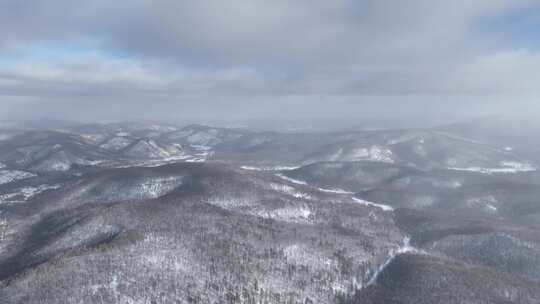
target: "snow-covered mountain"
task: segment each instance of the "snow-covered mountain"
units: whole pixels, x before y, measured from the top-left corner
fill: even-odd
[[[431,129],[296,133],[266,132],[195,125],[183,127],[150,123],[122,123],[62,126],[51,130],[24,129],[0,131],[0,179],[0,298],[3,303],[407,303],[540,303],[540,177],[535,143],[494,135],[492,128],[466,134],[459,125]]]

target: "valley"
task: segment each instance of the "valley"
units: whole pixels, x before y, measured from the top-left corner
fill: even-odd
[[[536,147],[514,142],[515,150],[495,135],[466,138],[456,126],[427,129],[286,133],[195,125],[181,126],[135,123],[81,125],[51,130],[18,129],[5,131],[0,144],[0,298],[3,303],[409,303],[536,303],[540,302],[540,175],[537,161],[532,156]]]

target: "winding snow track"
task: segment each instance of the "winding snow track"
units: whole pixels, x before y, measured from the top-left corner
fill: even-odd
[[[379,277],[384,271],[399,255],[407,253],[422,254],[427,254],[427,253],[410,245],[410,237],[404,237],[402,244],[397,250],[390,251],[388,259],[382,264],[378,268],[373,274],[366,285],[363,287],[365,288],[376,283]]]

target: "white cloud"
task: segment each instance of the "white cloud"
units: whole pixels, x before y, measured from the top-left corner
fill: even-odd
[[[523,49],[517,50],[497,51],[478,58],[476,61],[458,67],[447,81],[447,83],[455,85],[465,91],[477,92],[475,94],[505,94],[510,96],[523,95],[534,95],[538,96],[540,89],[538,86],[538,79],[540,79],[540,53]]]
[[[312,104],[310,111],[325,113],[337,102],[346,107],[354,99],[370,108],[368,99],[374,96],[371,108],[379,108],[379,104],[396,104],[396,98],[422,112],[431,107],[427,104],[440,100],[437,107],[454,98],[474,99],[478,109],[496,104],[502,109],[500,99],[520,94],[531,100],[539,93],[534,81],[540,77],[538,49],[513,48],[507,36],[487,31],[478,31],[476,27],[485,18],[494,18],[535,4],[534,0],[510,0],[442,1],[338,0],[334,1],[312,0],[287,1],[283,0],[180,1],[166,0],[157,2],[148,0],[114,1],[97,0],[80,2],[61,0],[53,2],[38,0],[31,4],[15,0],[5,0],[0,5],[0,53],[5,59],[0,61],[0,93],[5,104],[14,96],[25,96],[43,101],[65,99],[80,103],[92,101],[94,105],[115,103],[118,108],[143,99],[170,100],[171,108],[197,108],[202,99],[207,104],[227,103],[228,114],[245,110],[245,106],[264,100],[293,104],[298,100]],[[61,51],[74,46],[88,51]],[[412,102],[412,96],[425,96]]]

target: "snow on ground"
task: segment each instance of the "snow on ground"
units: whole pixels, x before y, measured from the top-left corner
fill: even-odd
[[[160,145],[152,139],[144,139],[139,141],[134,145],[130,147],[128,145],[127,151],[124,151],[125,155],[141,159],[167,159],[172,157],[176,157],[184,154],[183,147],[179,144],[170,144]]]
[[[537,169],[536,167],[529,163],[524,163],[508,161],[504,161],[500,164],[504,167],[510,168],[516,170],[517,172],[536,171]]]
[[[463,186],[463,184],[462,182],[457,180],[453,180],[443,181],[433,180],[432,185],[436,187],[447,188],[455,189],[459,188]]]
[[[221,138],[220,140],[217,136],[219,132],[219,131],[215,129],[210,129],[206,131],[199,131],[192,134],[187,137],[187,142],[193,145],[215,146],[217,144],[221,143]]]
[[[393,163],[392,155],[393,155],[392,151],[388,149],[378,146],[372,146],[369,151],[369,159],[373,161],[378,161],[382,162]]]
[[[538,245],[535,243],[520,239],[510,234],[504,233],[500,233],[501,236],[510,240],[519,246],[525,247],[525,248],[533,250],[539,250]]]
[[[260,199],[249,197],[213,197],[206,202],[208,203],[226,209],[231,210],[235,209],[248,214],[263,218],[293,223],[310,223],[310,216],[312,215],[312,211],[305,205],[291,206],[286,206],[282,208],[271,209],[271,210],[263,206],[259,205]]]
[[[356,160],[365,160],[369,158],[369,152],[367,148],[359,148],[354,150],[353,150],[350,155],[351,155],[351,160],[355,161]]]
[[[35,187],[24,187],[20,190],[25,200],[27,200],[31,198],[48,190],[54,190],[58,189],[62,186],[57,184],[55,185],[48,185],[44,184],[46,185],[42,185]]]
[[[58,151],[53,155],[42,161],[32,167],[34,170],[41,171],[65,171],[69,170],[74,162],[73,160],[82,161],[81,159],[78,159],[70,154],[66,153],[66,151]]]
[[[186,154],[182,154],[165,157],[158,159],[147,160],[139,161],[132,161],[127,164],[119,164],[112,167],[118,168],[141,167],[146,167],[148,168],[153,167],[157,167],[162,166],[168,164],[180,162],[203,162],[207,161],[207,158],[213,154],[210,153],[200,153],[192,155]]]
[[[6,249],[8,245],[8,240],[13,231],[14,230],[10,229],[9,224],[6,218],[3,215],[1,210],[0,213],[0,255],[3,254]]]
[[[490,204],[487,204],[486,207],[490,210],[494,212],[497,212],[498,210],[498,208]]]
[[[212,147],[204,145],[199,145],[193,144],[189,146],[191,147],[195,150],[200,151],[208,151],[212,150]]]
[[[420,156],[425,157],[427,156],[427,151],[425,150],[424,143],[425,143],[424,139],[421,139],[418,144],[414,145],[413,149],[414,153],[415,153]]]
[[[157,198],[171,192],[171,191],[182,184],[183,178],[182,176],[171,176],[167,177],[158,177],[149,179],[145,181],[140,184],[138,189],[143,197],[148,198]]]
[[[258,167],[250,166],[241,166],[240,168],[245,170],[258,171],[285,171],[294,170],[300,168],[300,166],[262,166]]]
[[[43,253],[44,254],[48,254],[57,252],[72,248],[75,248],[85,246],[93,241],[97,237],[107,235],[114,235],[120,233],[122,229],[116,225],[110,225],[103,222],[104,221],[100,219],[91,221],[96,224],[79,225],[68,230],[62,236],[47,244],[43,247],[37,250],[37,254]]]
[[[98,143],[104,140],[105,139],[105,135],[101,134],[80,134],[81,137],[86,141],[92,143]]]
[[[28,172],[16,170],[0,170],[0,185],[5,184],[16,181],[32,177],[34,177],[37,175]]]
[[[286,176],[280,173],[279,173],[275,175],[285,180],[295,184],[303,185],[307,185],[307,182],[300,180],[294,179]]]
[[[497,212],[498,208],[496,207],[499,203],[497,199],[492,195],[486,195],[488,196],[477,197],[468,199],[467,201],[467,205],[471,207],[474,207],[479,206],[485,208],[487,211],[492,212]]]
[[[387,145],[394,145],[418,139],[421,135],[420,133],[408,133],[391,139],[386,142]]]
[[[132,142],[133,141],[128,138],[124,137],[116,137],[109,140],[105,143],[100,146],[101,148],[113,151],[120,151],[120,150],[125,148],[131,144]]]
[[[371,202],[354,197],[352,197],[353,201],[363,205],[376,207],[381,209],[384,211],[394,211],[394,209],[392,206],[381,204]]]
[[[18,203],[27,201],[35,196],[44,192],[48,190],[53,190],[57,189],[61,187],[60,185],[48,185],[44,184],[46,185],[42,185],[35,187],[23,187],[15,190],[16,191],[0,195],[0,204],[5,203]]]
[[[372,285],[378,280],[379,276],[383,273],[387,266],[391,264],[397,256],[407,253],[426,254],[424,251],[417,249],[410,245],[410,237],[405,237],[402,242],[402,245],[396,249],[389,252],[389,256],[387,260],[382,264],[378,268],[371,276],[370,280],[368,282],[365,287]]]
[[[177,130],[177,128],[170,126],[165,126],[154,124],[147,126],[147,128],[154,131],[165,132],[172,132]]]
[[[447,168],[451,170],[462,171],[476,172],[484,174],[508,173],[513,173],[526,172],[537,171],[537,167],[536,167],[529,163],[524,163],[508,161],[504,161],[500,163],[501,167],[493,168],[475,167],[471,167],[461,168],[453,167]]]
[[[392,150],[381,146],[375,145],[368,148],[359,148],[352,151],[349,158],[350,161],[360,161],[365,160],[370,161],[390,163],[394,163]]]
[[[353,192],[347,191],[342,189],[336,188],[329,189],[325,188],[313,187],[316,189],[323,192],[338,194],[353,194]],[[280,173],[279,173],[275,175],[285,180],[295,184],[302,185],[308,185],[308,183],[304,181],[291,178],[284,175]]]
[[[287,206],[287,207],[270,210],[266,209],[261,209],[250,212],[255,215],[264,218],[271,219],[285,222],[294,223],[308,223],[310,222],[309,218],[312,213],[307,207],[291,206]]]
[[[444,136],[450,139],[456,140],[469,143],[476,144],[485,145],[485,143],[479,141],[464,137],[454,134],[446,132],[441,131],[437,131],[432,133]]]
[[[384,211],[394,211],[395,209],[391,206],[367,201],[354,197],[351,198],[357,203],[359,203],[363,205],[376,207],[381,209]],[[328,189],[316,187],[313,187],[316,189],[323,192],[338,194],[352,195],[355,192],[352,192],[340,189]],[[275,175],[285,180],[296,184],[302,185],[306,185],[310,186],[304,181],[298,180],[290,178],[282,174],[277,174]]]
[[[196,163],[203,162],[207,161],[203,158],[190,158],[185,161],[187,162],[191,162]]]
[[[108,161],[104,160],[86,160],[82,159],[77,162],[77,163],[82,165],[95,166],[102,164]]]
[[[241,207],[245,207],[253,205],[252,199],[240,197],[212,197],[207,203],[227,209],[237,208]]]
[[[180,161],[185,161],[191,158],[193,156],[187,155],[179,155],[177,156],[173,156],[165,158],[155,160],[135,161],[130,162],[127,164],[121,164],[113,166],[111,167],[118,168],[142,167],[144,167],[149,168],[162,166],[170,163],[174,163]]]
[[[205,162],[210,157],[214,154],[211,147],[204,145],[189,145],[198,153],[195,153],[185,160],[187,162]]]
[[[323,255],[320,251],[314,250],[308,246],[303,244],[292,244],[284,248],[284,254],[288,260],[295,264],[302,265],[306,265],[311,267],[315,266],[322,267],[330,266],[335,263],[329,258]]]
[[[132,147],[129,150],[126,154],[130,156],[139,157],[162,158],[171,157],[170,153],[158,145],[155,141],[151,140],[141,140],[136,144]]]
[[[332,188],[332,189],[316,187],[316,189],[322,192],[338,194],[354,194],[354,192],[352,192],[337,188]]]
[[[307,199],[313,199],[313,197],[306,193],[301,192],[297,190],[293,187],[286,185],[274,183],[270,183],[270,188],[276,191],[292,196],[296,198]]]
[[[191,156],[184,161],[189,162],[205,162],[208,158],[208,157],[212,155],[212,153],[208,152],[202,152],[204,153],[199,153]]]
[[[339,160],[340,156],[341,157],[343,153],[343,148],[339,148],[335,153],[328,158],[329,161],[334,161]]]
[[[73,201],[79,201],[83,199],[88,202],[132,201],[136,200],[155,199],[170,193],[183,184],[184,176],[158,176],[141,178],[128,182],[121,180],[113,180],[103,184],[90,183],[83,186],[77,187],[72,191],[67,191],[62,201],[70,202]]]

